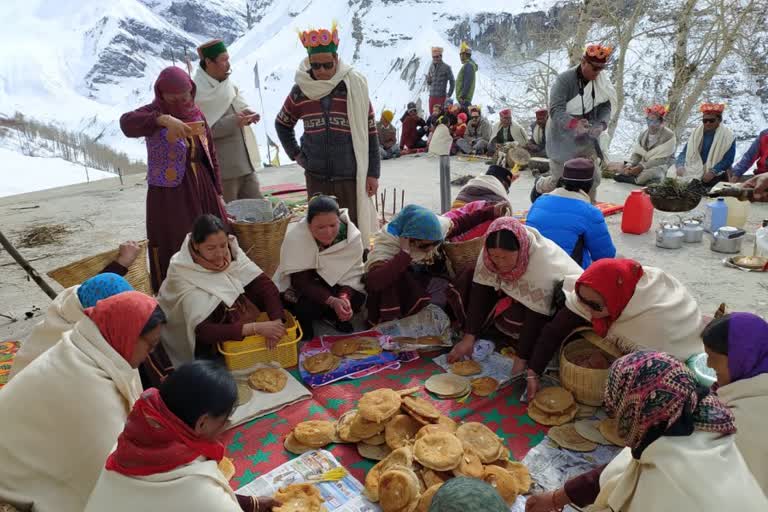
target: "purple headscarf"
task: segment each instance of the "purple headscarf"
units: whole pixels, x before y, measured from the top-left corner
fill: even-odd
[[[728,364],[731,382],[751,378],[764,373],[768,373],[768,323],[758,316],[750,313],[738,312],[729,314],[728,333]]]

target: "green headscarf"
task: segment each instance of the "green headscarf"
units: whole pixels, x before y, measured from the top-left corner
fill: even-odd
[[[477,479],[464,477],[457,477],[443,484],[433,498],[428,512],[508,512],[509,508],[496,490],[486,482]]]

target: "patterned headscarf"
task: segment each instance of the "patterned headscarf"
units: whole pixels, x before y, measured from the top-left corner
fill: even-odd
[[[760,317],[750,313],[738,312],[729,314],[728,327],[728,365],[731,382],[751,378],[764,373],[768,373],[768,323]]]
[[[456,477],[443,484],[434,496],[428,512],[463,512],[472,511],[495,512],[508,512],[509,508],[494,487],[483,481],[478,479],[463,477]]]
[[[102,335],[114,350],[120,354],[126,361],[130,361],[137,341],[154,310],[158,307],[158,302],[153,298],[143,293],[135,291],[128,291],[97,302],[96,306],[85,310],[84,314],[95,323]]]
[[[133,290],[132,286],[122,277],[113,273],[103,273],[95,276],[83,282],[77,290],[77,294],[83,309],[94,307],[98,301],[124,292]]]
[[[483,250],[483,261],[486,267],[492,272],[499,275],[503,281],[516,281],[525,274],[529,263],[530,240],[526,228],[520,221],[512,217],[501,217],[492,222],[486,233],[486,240],[490,239],[494,233],[504,230],[512,232],[518,242],[519,246],[518,258],[516,266],[512,271],[505,273],[500,273],[491,259],[487,250]]]
[[[576,282],[575,289],[578,294],[580,286],[585,285],[591,288],[601,295],[605,303],[609,313],[608,317],[592,319],[592,324],[596,333],[604,337],[613,323],[617,320],[630,301],[635,291],[637,284],[644,273],[641,265],[636,261],[629,259],[604,258],[593,263],[581,275]]]
[[[629,447],[634,449],[649,441],[645,438],[653,430],[661,429],[661,435],[679,421],[688,421],[695,430],[725,434],[731,434],[737,431],[732,413],[715,395],[697,385],[695,377],[681,362],[669,355],[652,351],[638,351],[618,359],[611,367],[605,392],[605,407],[609,416],[618,419],[618,432]]]
[[[436,214],[424,207],[416,205],[408,205],[388,224],[387,230],[392,236],[429,241],[443,241],[443,235],[439,220]]]

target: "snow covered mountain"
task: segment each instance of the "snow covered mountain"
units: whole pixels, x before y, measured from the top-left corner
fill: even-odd
[[[264,120],[255,130],[261,146],[266,145],[265,129],[275,141],[273,120],[291,86],[296,67],[305,54],[297,38],[297,30],[328,26],[336,19],[340,29],[342,59],[352,63],[367,76],[375,110],[394,109],[398,118],[408,101],[427,100],[424,78],[430,62],[430,46],[445,46],[445,60],[458,72],[458,44],[465,39],[474,47],[479,70],[475,101],[493,112],[511,104],[519,121],[530,122],[533,113],[518,100],[532,95],[526,76],[534,58],[546,59],[555,69],[564,70],[568,64],[564,49],[540,55],[530,31],[550,23],[559,23],[573,13],[567,0],[486,0],[479,2],[457,0],[5,0],[0,7],[3,20],[13,20],[4,27],[5,56],[0,62],[0,113],[11,117],[17,110],[32,118],[60,123],[72,130],[83,131],[139,159],[145,152],[142,142],[124,138],[116,123],[121,113],[152,100],[152,82],[162,68],[173,63],[184,66],[185,53],[194,61],[196,45],[216,36],[229,42],[234,79]],[[657,70],[671,59],[672,48],[659,46],[653,39],[640,37],[628,57],[626,82],[628,97],[612,149],[616,155],[627,149],[641,122],[641,106],[650,101],[662,101],[671,77]],[[726,59],[705,96],[709,99],[724,99],[730,104],[726,119],[743,142],[767,124],[768,90],[763,78],[753,76],[742,58]],[[519,56],[515,78],[502,70],[509,63],[500,63],[499,55],[510,52]],[[258,64],[264,107],[254,86],[254,68]]]

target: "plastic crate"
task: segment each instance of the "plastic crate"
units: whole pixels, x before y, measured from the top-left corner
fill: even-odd
[[[249,336],[240,341],[226,341],[218,344],[218,350],[224,357],[226,366],[233,371],[247,369],[261,363],[277,361],[284,369],[298,365],[298,341],[304,336],[300,325],[290,312],[285,311],[285,319],[286,335],[281,339],[275,349],[269,350],[266,344],[266,339],[262,336]],[[256,321],[268,321],[268,316],[263,312]]]

